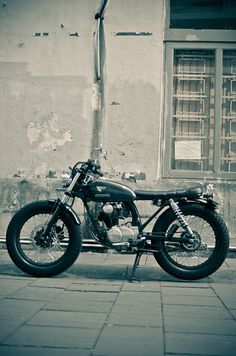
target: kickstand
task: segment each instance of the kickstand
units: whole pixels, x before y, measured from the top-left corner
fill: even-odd
[[[129,281],[129,282],[136,281],[138,280],[134,278],[135,273],[140,261],[140,259],[143,253],[143,251],[138,251],[136,255],[134,263],[131,274]]]

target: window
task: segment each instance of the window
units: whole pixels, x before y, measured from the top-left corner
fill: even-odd
[[[165,170],[166,176],[197,177],[215,176],[228,177],[236,177],[236,62],[236,45],[218,44],[212,44],[168,43],[166,52],[168,66],[167,87],[166,112],[165,117],[167,137],[165,151],[167,155]]]
[[[166,26],[164,35],[166,72],[165,89],[164,118],[165,140],[163,144],[164,160],[164,177],[195,178],[223,178],[236,179],[236,0],[169,0],[167,8]]]
[[[211,50],[183,50],[175,49],[174,54],[173,89],[172,118],[172,152],[171,169],[206,171],[213,170],[213,152],[214,108],[214,89],[215,67],[214,52]]]

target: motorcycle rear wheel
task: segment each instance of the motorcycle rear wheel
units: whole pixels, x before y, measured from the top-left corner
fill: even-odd
[[[65,209],[60,212],[57,222],[53,226],[48,236],[44,237],[43,232],[52,214],[53,204],[48,201],[37,201],[27,205],[17,212],[13,217],[8,227],[6,237],[6,242],[9,255],[15,264],[23,271],[31,275],[38,277],[47,277],[56,275],[63,272],[71,266],[77,258],[80,252],[82,244],[82,236],[81,227],[73,221]]]
[[[154,253],[154,256],[159,265],[169,274],[177,278],[187,280],[197,280],[208,276],[215,272],[223,263],[227,255],[229,247],[229,236],[227,228],[223,220],[217,212],[199,204],[190,203],[181,206],[181,210],[187,221],[195,236],[195,240],[189,243],[177,242],[171,242],[171,234],[167,235],[173,228],[178,230],[173,234],[175,238],[187,236],[183,228],[178,226],[179,224],[173,211],[168,210],[155,224],[153,230],[155,232],[161,231],[165,233],[166,237],[162,244],[162,248],[158,253]]]

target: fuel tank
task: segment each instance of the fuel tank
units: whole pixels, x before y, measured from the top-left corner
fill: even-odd
[[[107,180],[93,180],[89,185],[89,189],[91,197],[94,201],[109,202],[134,201],[136,197],[134,191],[130,188],[122,184],[115,182]]]

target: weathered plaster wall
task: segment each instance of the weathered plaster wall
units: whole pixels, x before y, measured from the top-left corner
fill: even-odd
[[[123,0],[119,1],[110,1],[105,18],[106,59],[105,66],[105,104],[104,123],[103,142],[108,154],[107,167],[108,171],[120,172],[120,176],[134,172],[140,179],[155,180],[157,176],[159,168],[161,109],[161,100],[163,65],[163,40],[164,18],[164,2],[152,0],[142,1],[143,0],[129,1]]]
[[[94,16],[100,2],[93,0],[69,1],[59,0],[42,1],[32,0],[21,0],[7,1],[0,1],[0,114],[2,128],[0,134],[1,164],[1,177],[20,175],[30,178],[37,177],[45,177],[53,171],[56,176],[60,175],[61,171],[76,160],[87,157],[90,151],[92,122],[91,97],[93,77],[93,64],[92,37],[95,25]]]
[[[0,175],[0,235],[4,237],[6,228],[12,214],[22,206],[32,200],[52,198],[56,196],[55,189],[60,183],[56,178],[61,176],[62,171],[76,161],[86,159],[91,151],[93,116],[91,102],[93,75],[93,34],[96,23],[94,16],[100,4],[100,0],[13,0],[0,0],[0,120],[1,124],[0,137],[1,164]]]

